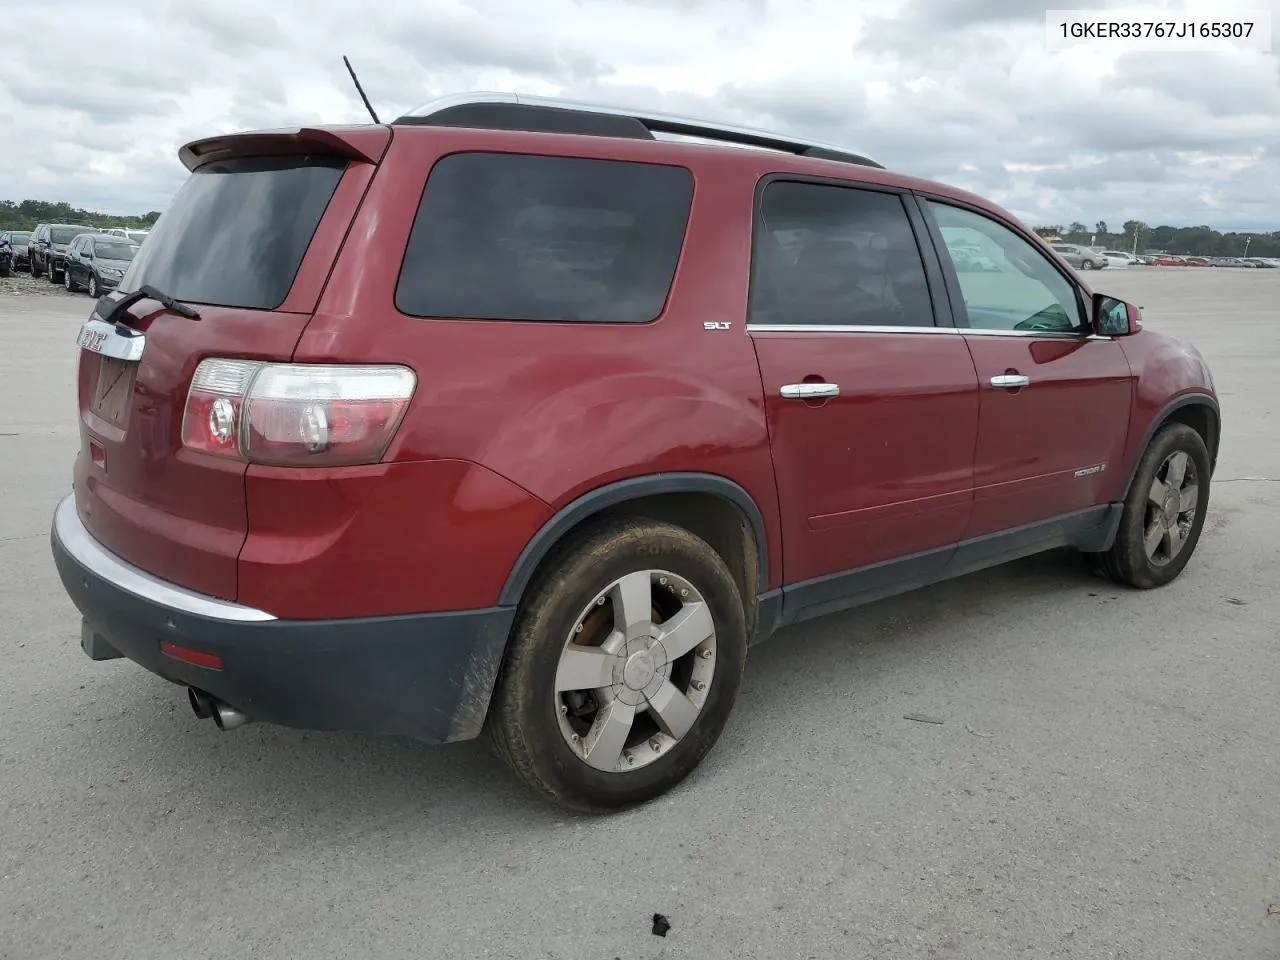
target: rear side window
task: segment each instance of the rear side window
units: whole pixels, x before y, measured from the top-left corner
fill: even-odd
[[[254,309],[276,309],[286,298],[311,239],[345,169],[345,161],[329,157],[236,158],[199,167],[187,180],[151,232],[120,284],[121,292],[130,293],[146,283],[181,301]]]
[[[822,326],[934,326],[932,303],[919,247],[902,199],[896,194],[851,187],[806,182],[776,181],[766,184],[758,205],[749,322],[758,325]]]
[[[663,310],[681,251],[693,193],[693,175],[683,167],[594,159],[472,152],[449,155],[435,164],[428,178],[409,239],[395,297],[397,309],[411,316],[502,320],[642,323],[655,319]]]

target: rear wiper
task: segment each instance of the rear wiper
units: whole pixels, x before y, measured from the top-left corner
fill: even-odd
[[[159,303],[172,312],[193,320],[200,320],[200,314],[189,306],[178,301],[152,286],[145,284],[118,300],[112,300],[109,294],[98,299],[94,309],[104,322],[114,326],[122,324],[122,317],[131,306],[144,299],[150,299]]]

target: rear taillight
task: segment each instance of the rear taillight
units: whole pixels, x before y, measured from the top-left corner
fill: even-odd
[[[182,443],[191,450],[264,464],[292,466],[329,466],[373,463],[379,461],[397,429],[416,386],[416,376],[410,368],[394,365],[335,365],[279,364],[209,357],[199,364],[191,384],[183,420]]]

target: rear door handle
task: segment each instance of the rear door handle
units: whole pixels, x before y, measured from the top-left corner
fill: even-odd
[[[840,389],[838,384],[822,382],[804,383],[782,385],[780,389],[780,396],[786,399],[799,399],[803,400],[819,398],[831,398],[840,396]]]
[[[990,382],[993,387],[1008,388],[1024,387],[1030,384],[1030,379],[1027,375],[1013,374],[991,376]]]

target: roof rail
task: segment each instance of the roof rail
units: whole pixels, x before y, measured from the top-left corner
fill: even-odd
[[[838,161],[883,169],[882,165],[870,158],[841,146],[758,129],[655,112],[554,98],[504,92],[469,92],[442,97],[416,108],[393,121],[397,124],[414,125],[470,127],[622,137],[633,139],[655,139],[653,132],[659,132],[791,153],[801,156]]]

